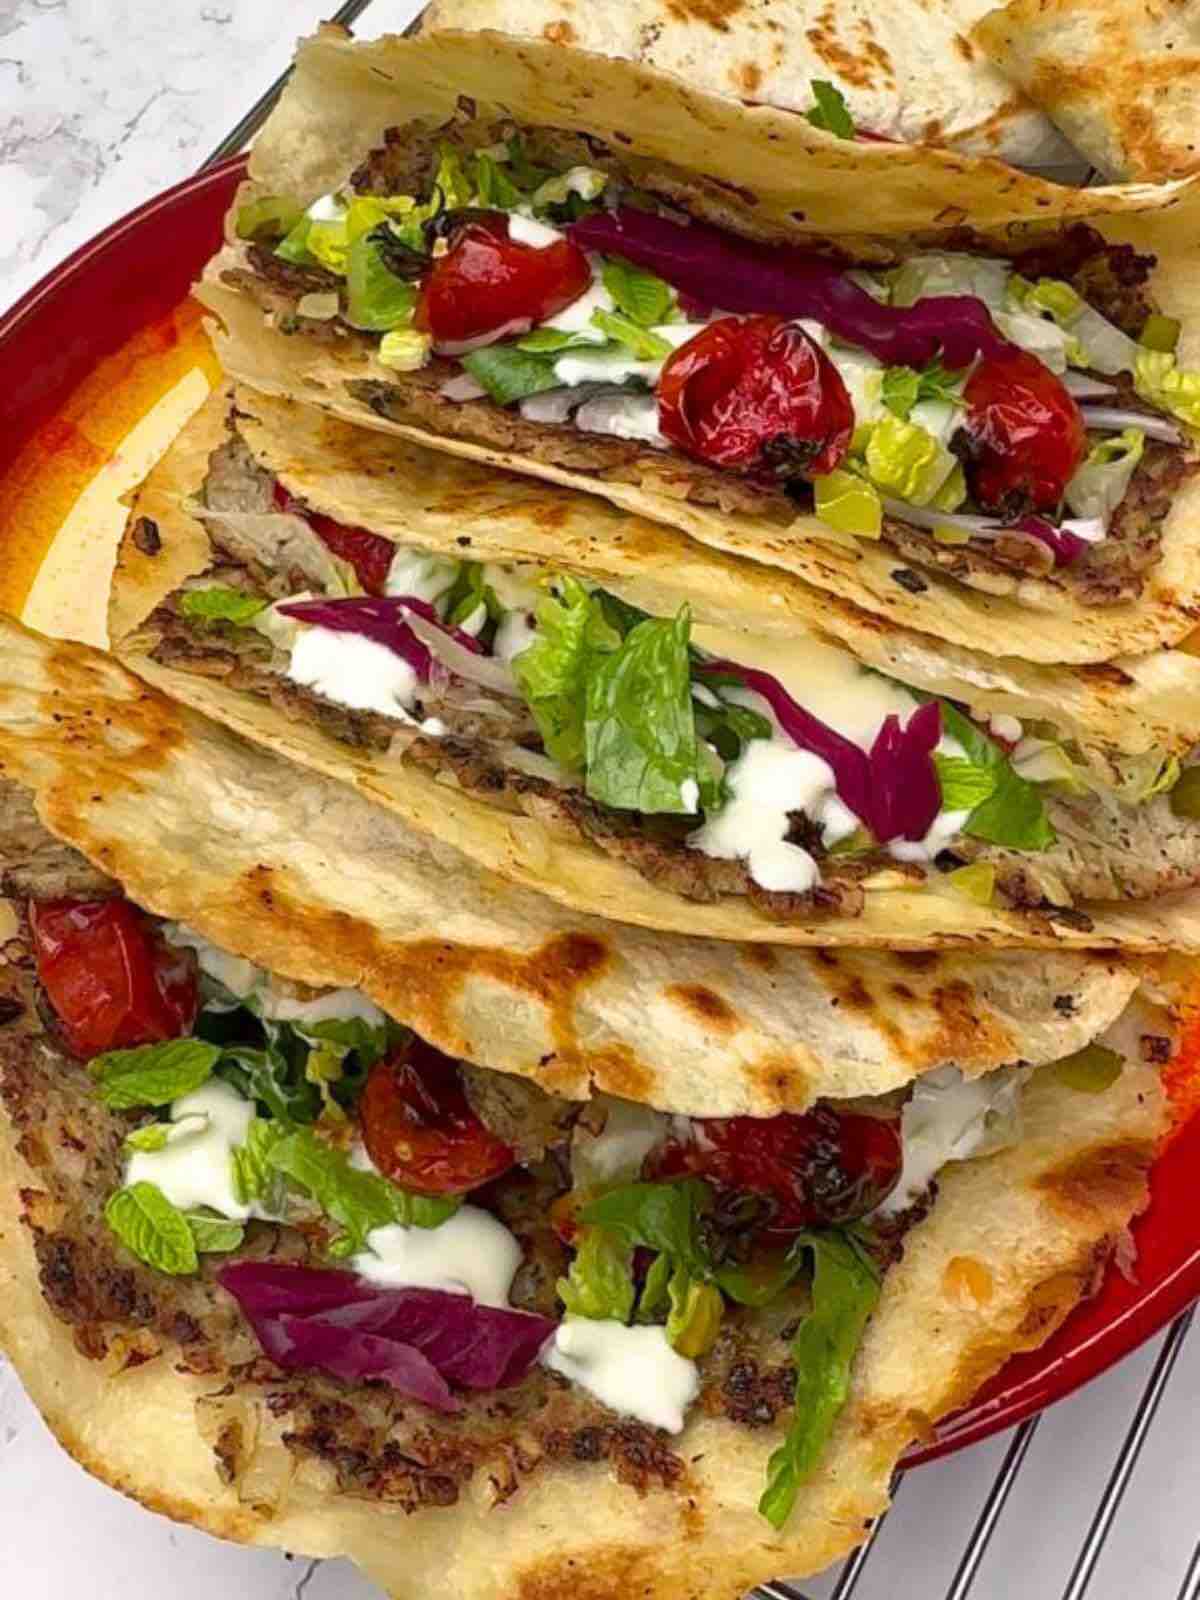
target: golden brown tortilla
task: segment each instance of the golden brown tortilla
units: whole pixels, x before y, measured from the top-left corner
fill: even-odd
[[[1121,180],[1161,181],[1200,170],[1200,7],[1192,0],[1013,0],[982,17],[970,37],[1056,124],[1106,177]]]
[[[817,1475],[803,1488],[785,1530],[778,1535],[755,1512],[767,1458],[779,1435],[702,1417],[691,1420],[679,1446],[689,1468],[685,1494],[654,1490],[641,1497],[604,1469],[585,1465],[545,1471],[501,1505],[492,1504],[485,1484],[472,1484],[456,1506],[414,1514],[338,1493],[322,1467],[295,1464],[258,1395],[226,1397],[251,1447],[244,1474],[225,1484],[199,1428],[197,1407],[213,1386],[174,1370],[169,1353],[120,1373],[86,1358],[42,1300],[29,1234],[18,1219],[33,1176],[16,1151],[7,1121],[0,1122],[0,1342],[52,1430],[75,1459],[95,1476],[157,1511],[225,1538],[317,1556],[348,1555],[395,1600],[422,1600],[439,1588],[464,1600],[714,1600],[738,1600],[755,1582],[817,1572],[863,1539],[868,1520],[886,1507],[889,1478],[902,1452],[940,1417],[965,1403],[1010,1354],[1039,1346],[1090,1289],[1122,1230],[1147,1201],[1146,1175],[1164,1120],[1162,1093],[1153,1070],[1134,1059],[1115,1084],[1099,1095],[1069,1089],[1047,1068],[1033,1078],[1024,1094],[1025,1133],[1018,1147],[946,1170],[933,1210],[907,1237],[903,1261],[891,1270],[856,1364],[851,1395]]]

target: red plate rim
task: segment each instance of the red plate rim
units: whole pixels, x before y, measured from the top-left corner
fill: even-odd
[[[97,363],[151,322],[175,310],[220,240],[222,219],[246,163],[240,155],[179,183],[135,209],[75,251],[16,302],[0,320],[0,365],[12,378],[0,388],[0,473]],[[1192,1176],[1200,1165],[1200,1118],[1192,1118],[1169,1143],[1152,1172],[1150,1207],[1133,1226],[1138,1259],[1133,1280],[1111,1269],[1097,1295],[1074,1311],[1059,1331],[1038,1350],[1013,1358],[967,1407],[938,1426],[928,1442],[905,1457],[908,1466],[931,1460],[1013,1425],[1081,1387],[1146,1341],[1200,1296],[1200,1231],[1188,1224],[1195,1204]]]

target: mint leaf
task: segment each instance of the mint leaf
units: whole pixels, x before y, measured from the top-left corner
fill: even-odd
[[[234,1192],[242,1205],[259,1202],[264,1210],[278,1215],[283,1209],[282,1179],[270,1164],[270,1155],[275,1146],[294,1131],[287,1122],[257,1117],[250,1124],[244,1144],[232,1150]]]
[[[271,603],[232,587],[215,585],[208,588],[184,590],[178,599],[178,606],[181,613],[190,619],[207,623],[224,621],[236,626],[246,626]]]
[[[308,1048],[302,1044],[289,1055],[285,1048],[294,1038],[288,1026],[267,1021],[263,1024],[269,1041],[266,1048],[237,1045],[226,1047],[216,1072],[245,1098],[261,1103],[278,1121],[309,1124],[320,1116],[322,1105],[321,1093],[305,1076]]]
[[[561,599],[549,595],[536,606],[537,629],[531,644],[511,662],[513,674],[540,730],[548,755],[569,771],[583,766],[585,750],[586,685],[592,668],[601,655],[616,648],[620,638],[608,624],[598,602],[574,577],[563,578]]]
[[[699,782],[698,747],[691,694],[690,613],[685,605],[674,620],[649,620],[634,627],[618,649],[588,664],[584,731],[587,793],[593,798],[613,808],[653,813],[688,814],[693,808],[686,805],[680,791],[686,781]]]
[[[153,1183],[139,1182],[112,1195],[104,1208],[105,1220],[110,1229],[135,1256],[156,1270],[172,1275],[181,1276],[196,1272],[199,1264],[193,1235],[185,1217]]]
[[[341,1257],[367,1249],[367,1235],[375,1229],[393,1223],[422,1227],[437,1227],[458,1209],[459,1199],[416,1195],[401,1189],[375,1173],[354,1168],[345,1154],[322,1141],[310,1129],[297,1129],[275,1142],[266,1154],[266,1164],[303,1190],[343,1230],[331,1247],[331,1254]]]
[[[666,322],[674,306],[675,294],[671,287],[662,279],[619,257],[605,259],[602,275],[603,284],[620,312],[643,328]]]
[[[562,386],[554,371],[553,362],[543,356],[509,345],[499,344],[470,352],[461,357],[461,365],[487,392],[490,397],[500,405],[506,405],[540,392]]]
[[[812,1307],[795,1334],[791,1351],[796,1370],[795,1411],[787,1436],[770,1458],[767,1484],[759,1503],[759,1512],[778,1530],[786,1523],[800,1486],[816,1468],[849,1393],[851,1367],[869,1318],[879,1301],[880,1277],[869,1257],[846,1234],[831,1231],[799,1235],[792,1253],[811,1252],[813,1264]]]
[[[972,721],[948,701],[940,700],[943,731],[962,746],[969,761],[989,774],[994,781],[993,793],[973,810],[962,830],[969,835],[1004,847],[1042,851],[1055,843],[1056,835],[1046,815],[1043,799],[1036,785],[1018,776],[1002,749],[978,729]]]
[[[592,316],[592,323],[613,339],[630,350],[631,354],[639,361],[654,361],[664,359],[671,354],[672,348],[668,341],[649,329],[641,326],[624,313],[597,309]]]
[[[710,1187],[698,1179],[690,1178],[672,1182],[639,1182],[613,1188],[580,1209],[579,1221],[601,1226],[631,1246],[639,1245],[668,1255],[695,1277],[708,1280],[713,1274],[712,1261],[701,1232],[700,1219],[712,1204]]]
[[[100,1098],[110,1110],[163,1106],[197,1089],[210,1077],[221,1052],[219,1047],[190,1037],[126,1050],[106,1052],[94,1058],[90,1065]]]
[[[362,1069],[369,1070],[397,1044],[407,1031],[384,1025],[374,1026],[361,1017],[333,1018],[313,1023],[292,1024],[303,1038],[320,1040],[337,1046],[345,1052],[354,1052]]]
[[[557,1293],[567,1312],[573,1315],[600,1320],[615,1320],[627,1324],[633,1312],[635,1289],[632,1273],[632,1247],[620,1237],[601,1227],[589,1226],[580,1230],[568,1277],[557,1281]]]
[[[813,79],[810,84],[816,105],[805,114],[810,124],[843,139],[853,140],[855,136],[855,127],[845,100],[840,91],[830,81]]]
[[[245,1229],[241,1223],[213,1214],[187,1213],[184,1220],[191,1232],[196,1251],[200,1253],[227,1253],[239,1248],[244,1241]]]
[[[907,366],[888,367],[882,377],[881,397],[883,404],[897,416],[907,421],[914,405],[923,400],[959,401],[961,393],[961,374],[949,372],[936,360],[920,371]]]
[[[973,810],[994,794],[999,783],[994,768],[979,766],[965,758],[951,757],[935,752],[933,758],[941,790],[942,807],[946,810]]]

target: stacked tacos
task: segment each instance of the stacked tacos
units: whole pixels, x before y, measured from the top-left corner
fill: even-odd
[[[815,1571],[862,1539],[904,1451],[1018,1351],[1041,1343],[1085,1294],[1141,1209],[1168,1115],[1163,1078],[1184,1045],[1200,930],[1200,662],[1183,644],[1195,621],[1193,399],[1184,244],[1189,184],[1075,190],[949,151],[847,139],[816,120],[713,96],[650,68],[541,41],[443,32],[360,47],[330,29],[305,44],[201,287],[227,376],[135,495],[113,578],[108,656],[0,622],[0,876],[10,929],[0,1022],[0,1336],[55,1430],[89,1468],[155,1506],[236,1539],[353,1558],[392,1595],[417,1598],[448,1576],[466,1600],[577,1589],[729,1599],[768,1577]],[[486,275],[489,327],[453,272],[467,252]],[[870,215],[847,216],[853,186],[872,194]]]

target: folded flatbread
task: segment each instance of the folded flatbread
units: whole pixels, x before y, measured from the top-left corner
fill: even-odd
[[[1193,732],[1184,685],[1197,676],[1195,659],[1179,653],[1156,664],[1181,692],[1160,702],[1179,718],[1161,742],[1142,749],[1151,726],[1141,689],[955,653],[946,658],[918,635],[883,629],[847,606],[834,618],[865,648],[866,662],[794,621],[793,590],[756,564],[722,558],[652,524],[625,525],[613,511],[345,426],[308,409],[245,391],[234,415],[220,395],[184,432],[137,496],[115,574],[111,627],[123,660],[169,693],[305,765],[343,779],[480,860],[582,910],[689,932],[780,941],[947,943],[960,937],[1111,939],[1115,926],[1091,902],[1127,902],[1126,939],[1144,915],[1182,929],[1200,869],[1200,825],[1188,815]],[[908,748],[932,714],[942,732],[934,755]],[[646,648],[659,652],[647,680],[626,676]],[[894,796],[895,812],[875,809],[879,794]]]
[[[415,1600],[447,1580],[467,1600],[580,1586],[597,1600],[628,1592],[734,1599],[759,1580],[812,1573],[856,1545],[887,1501],[889,1479],[903,1450],[974,1393],[1011,1353],[1037,1347],[1096,1284],[1098,1271],[1147,1199],[1147,1173],[1166,1120],[1155,1060],[1170,1058],[1175,1020],[1140,999],[1082,1062],[999,1074],[1006,1086],[955,1153],[981,1152],[919,1179],[920,1198],[867,1235],[829,1226],[802,1236],[818,1276],[766,1293],[747,1267],[715,1266],[720,1233],[670,1237],[720,1305],[721,1332],[699,1334],[694,1355],[682,1355],[652,1310],[633,1327],[579,1299],[564,1322],[558,1296],[610,1290],[624,1269],[619,1233],[605,1280],[590,1278],[581,1237],[646,1191],[604,1161],[629,1153],[631,1126],[661,1138],[668,1120],[613,1101],[586,1114],[546,1094],[522,1107],[517,1165],[465,1202],[400,1189],[370,1106],[378,1079],[431,1066],[423,1046],[394,1038],[356,1103],[343,1077],[321,1079],[345,1107],[333,1123],[299,1107],[306,1079],[279,1077],[293,1115],[281,1118],[260,1079],[245,1089],[237,1029],[264,1027],[277,1048],[317,1054],[333,1017],[355,1015],[361,1027],[343,1067],[390,1023],[350,993],[300,990],[137,911],[103,873],[44,834],[11,785],[0,794],[8,930],[0,992],[0,1343],[60,1442],[89,1472],[153,1509],[226,1538],[318,1556],[348,1555],[395,1600]],[[87,961],[99,928],[120,924],[182,993],[181,950],[200,949],[199,1015],[225,1019],[203,1083],[161,1106],[182,1041],[117,1050],[84,1063],[61,961]],[[790,1408],[795,1382],[824,1381],[828,1345],[791,1337],[816,1312],[844,1352],[849,1392],[821,1427],[819,1456],[769,1522],[757,1509],[764,1482],[780,1483],[772,1458],[813,1416]],[[569,1355],[587,1337],[630,1344],[660,1387],[608,1389]],[[466,1088],[473,1117],[493,1141],[515,1125],[502,1074],[475,1070]],[[431,1286],[402,1254],[407,1237],[444,1231],[442,1247],[477,1286]],[[570,1181],[583,1186],[574,1258],[550,1223]],[[484,1226],[493,1254],[487,1269],[449,1241]],[[464,1336],[468,1321],[487,1328],[487,1374]],[[348,1117],[369,1148],[352,1166],[343,1153]],[[211,904],[200,880],[188,914],[204,920]],[[63,956],[70,916],[91,932]],[[190,1144],[239,1158],[227,1174]],[[754,1281],[762,1308],[738,1302],[733,1288]],[[544,1153],[566,1138],[571,1176]],[[515,1273],[494,1266],[505,1235]],[[662,1196],[686,1186],[650,1179]],[[819,1275],[837,1271],[836,1300]]]
[[[1197,126],[1200,121],[1200,9],[1190,0],[1166,4],[1158,0],[1015,0],[984,15],[969,37],[1067,136],[1107,179],[1157,181],[1192,173],[1200,166]]]
[[[803,577],[816,623],[823,589],[949,643],[1045,661],[1097,662],[1179,641],[1196,626],[1195,401],[1195,283],[1188,230],[1177,217],[1188,189],[1057,190],[982,161],[831,136],[793,115],[705,96],[647,68],[535,41],[445,33],[354,47],[327,34],[302,46],[291,87],[257,145],[221,251],[198,292],[219,320],[218,355],[234,378],[420,443],[606,497],[621,509],[674,525],[702,543]],[[527,275],[511,303],[450,283],[480,251],[499,270]],[[700,404],[703,384],[754,384],[779,366],[792,410],[755,412],[736,387]],[[846,185],[870,192],[869,233],[847,234]],[[1018,433],[1002,419],[1017,386]],[[1071,223],[1086,211],[1103,232]]]
[[[845,98],[856,126],[884,139],[943,148],[974,156],[993,156],[1021,167],[1069,167],[1079,160],[1052,122],[966,41],[971,25],[987,10],[987,0],[895,0],[883,9],[855,0],[834,9],[812,0],[728,8],[680,7],[671,12],[652,0],[595,0],[582,10],[569,1],[436,0],[422,15],[423,31],[490,29],[640,62],[712,92],[802,113],[813,108],[813,79],[832,83]]]

